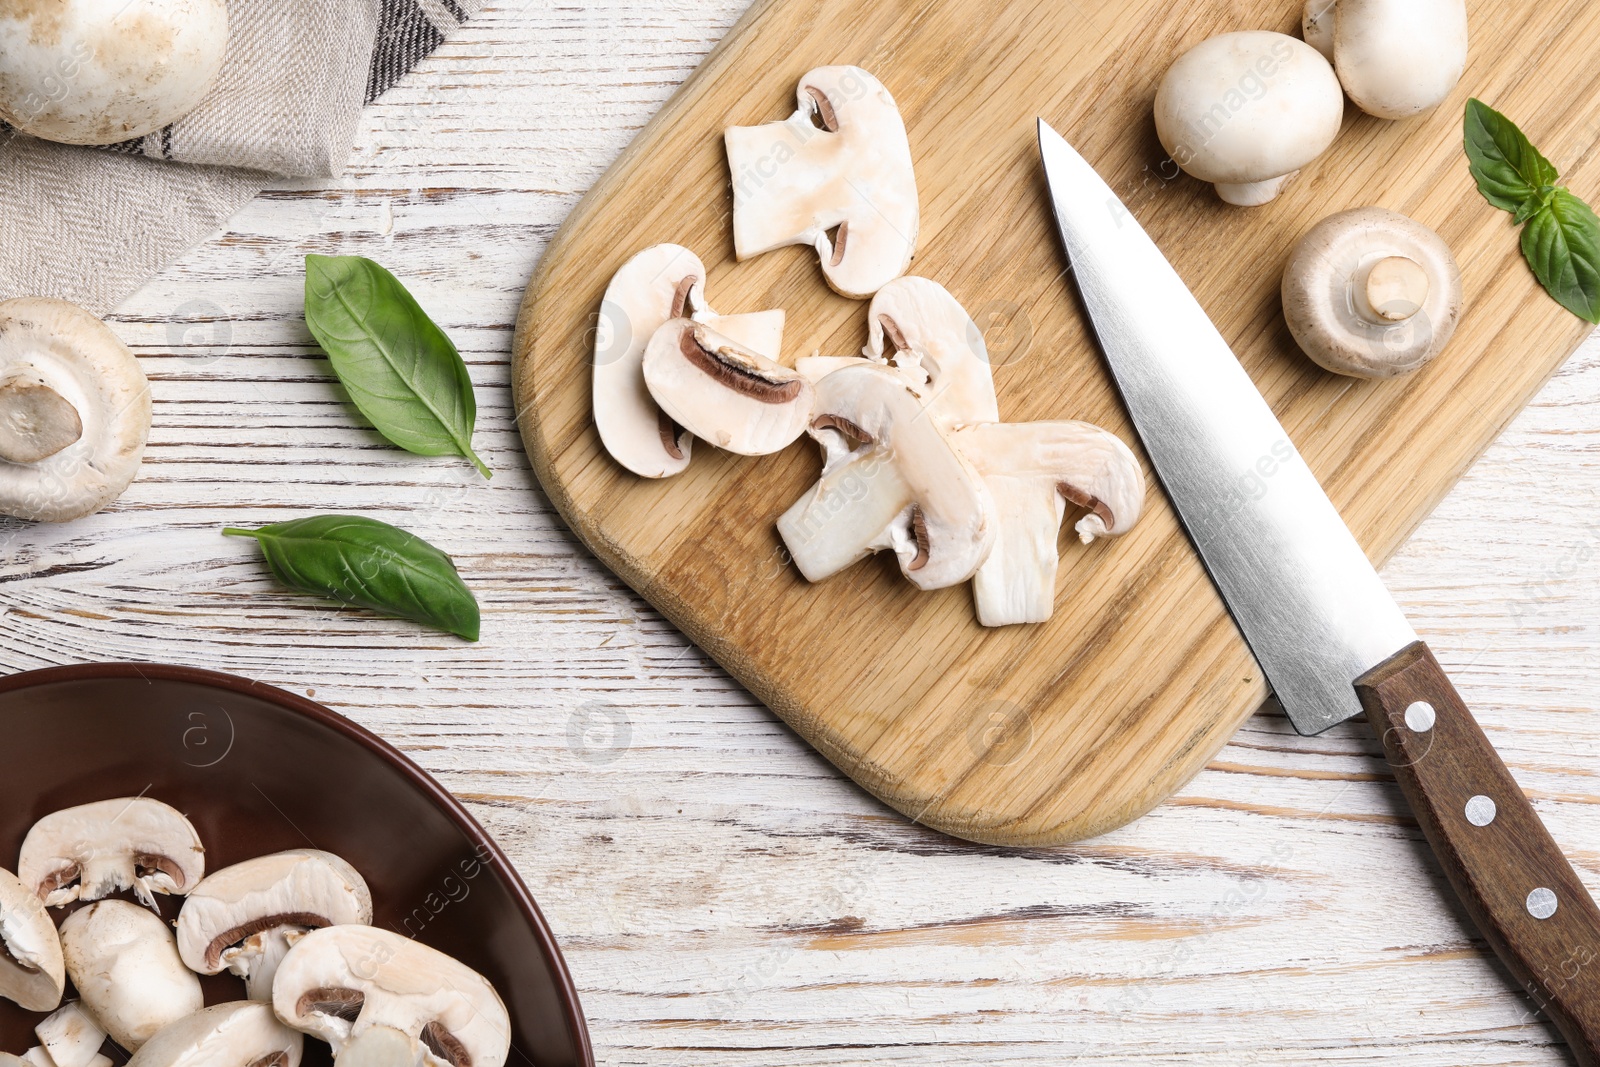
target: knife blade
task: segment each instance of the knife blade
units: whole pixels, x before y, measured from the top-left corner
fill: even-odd
[[[1081,298],[1113,378],[1164,490],[1247,644],[1296,730],[1310,735],[1364,713],[1378,734],[1395,775],[1459,897],[1493,948],[1566,1036],[1581,1064],[1600,1065],[1600,911],[1434,658],[1406,619],[1277,418],[1191,291],[1110,186],[1046,121],[1039,119],[1039,144],[1053,212]]]

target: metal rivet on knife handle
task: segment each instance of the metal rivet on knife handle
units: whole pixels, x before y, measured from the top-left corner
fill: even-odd
[[[1405,709],[1404,720],[1407,727],[1414,732],[1425,733],[1432,729],[1436,720],[1436,712],[1434,707],[1426,701],[1415,701]]]
[[[1465,805],[1465,816],[1472,825],[1479,827],[1486,827],[1494,821],[1497,810],[1493,798],[1480,794],[1470,798]]]
[[[1558,900],[1556,894],[1548,888],[1540,887],[1529,892],[1526,902],[1527,910],[1534,918],[1542,920],[1550,918],[1556,913],[1558,906]]]

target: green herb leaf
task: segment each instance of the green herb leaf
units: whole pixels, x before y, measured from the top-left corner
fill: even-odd
[[[1493,205],[1507,211],[1518,212],[1530,198],[1538,197],[1545,187],[1553,186],[1559,176],[1557,171],[1510,119],[1476,99],[1470,99],[1466,106],[1464,125],[1464,142],[1470,170],[1482,195]]]
[[[480,611],[473,594],[462,581],[450,557],[417,536],[378,520],[348,515],[321,515],[274,524],[253,530],[227,527],[223,534],[256,538],[275,578],[291,588],[417,622],[475,641],[479,639]]]
[[[467,369],[455,346],[390,272],[365,257],[306,256],[305,323],[328,356],[333,369],[359,410],[385,438],[402,448],[421,455],[459,455],[468,458],[485,477],[493,477],[489,469],[470,448],[476,415],[475,398]]]
[[[1521,244],[1525,258],[1543,286],[1559,304],[1591,323],[1600,323],[1600,221],[1586,203],[1565,189],[1556,189],[1546,205],[1530,217],[1522,233]]]

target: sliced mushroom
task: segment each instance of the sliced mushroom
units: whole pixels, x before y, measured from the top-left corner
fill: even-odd
[[[1307,36],[1333,63],[1345,91],[1361,110],[1383,119],[1402,119],[1434,107],[1447,98],[1462,76],[1468,56],[1469,36],[1466,0],[1332,0],[1308,0],[1303,22]]]
[[[1447,245],[1434,231],[1404,215],[1377,206],[1347,210],[1325,218],[1305,234],[1291,253],[1281,282],[1284,316],[1297,343],[1310,358],[1329,371],[1357,377],[1388,378],[1410,373],[1435,357],[1451,339],[1460,314],[1463,296],[1461,273]]]
[[[162,1027],[202,1009],[203,1000],[198,977],[183,965],[171,930],[158,914],[123,900],[102,900],[72,913],[63,923],[60,931],[67,973],[94,1018],[116,1042],[133,1053]]]
[[[72,303],[46,298],[17,298],[0,302],[0,512],[35,521],[62,522],[93,513],[121,495],[137,472],[148,434],[151,410],[148,384],[134,356],[100,320]]]
[[[129,1067],[298,1067],[303,1056],[304,1035],[278,1021],[270,1005],[254,1000],[216,1004],[168,1024],[148,1039],[129,1062]],[[393,1067],[402,1067],[406,1061],[394,1061]]]
[[[1227,33],[1201,42],[1177,59],[1164,75],[1155,97],[1155,123],[1161,143],[1177,165],[1196,178],[1214,183],[1220,199],[1237,206],[1255,206],[1274,200],[1286,182],[1326,150],[1339,132],[1345,107],[1340,84],[1327,60],[1307,43],[1269,30]]]
[[[61,947],[55,926],[33,889],[8,871],[0,870],[0,995],[31,1011],[51,1011],[60,1003],[65,981]]]
[[[502,1067],[509,1051],[510,1016],[494,989],[484,977],[448,955],[390,931],[352,924],[311,931],[292,947],[279,968],[272,1003],[280,1020],[332,1045],[338,1065],[348,1067],[347,1054],[358,1064],[425,1062],[446,1067]]]
[[[781,310],[726,316],[717,315],[704,302],[705,267],[697,256],[682,246],[663,243],[637,254],[615,274],[605,294],[596,335],[593,369],[593,402],[596,427],[609,453],[627,469],[645,478],[672,477],[689,466],[693,436],[670,421],[648,394],[641,364],[647,344],[660,327],[674,318],[689,317],[712,326],[741,345],[774,361],[780,357],[785,315]]]
[[[31,136],[75,144],[110,144],[150,134],[189,113],[201,100],[221,68],[228,40],[228,14],[225,0],[142,0],[138,3],[109,4],[94,0],[9,0],[0,10],[0,117]]]
[[[57,811],[39,820],[28,832],[21,847],[18,875],[49,906],[60,906],[75,900],[93,901],[130,887],[141,902],[154,908],[154,894],[186,894],[204,875],[204,851],[194,827],[176,808],[147,797],[111,799]]]
[[[733,222],[736,253],[741,261],[788,245],[814,246],[827,282],[842,295],[865,300],[907,269],[914,254],[921,220],[909,142],[899,110],[888,90],[872,74],[855,66],[828,66],[809,71],[798,83],[798,110],[787,120],[751,127],[730,127],[725,137],[734,194]]]
[[[107,1036],[106,1031],[80,1001],[69,1001],[35,1026],[35,1033],[53,1063],[58,1067],[93,1067]]]
[[[864,363],[837,370],[817,382],[815,414],[809,433],[822,445],[826,458],[821,480],[779,519],[778,531],[801,573],[812,582],[821,580],[880,550],[895,551],[903,574],[922,590],[944,588],[968,580],[987,556],[995,540],[994,503],[982,478],[952,446],[938,423],[926,415],[923,400],[890,368]]]
[[[262,856],[224,868],[205,877],[186,898],[177,922],[177,940],[181,957],[192,970],[202,974],[216,974],[225,969],[245,979],[249,1000],[270,1000],[274,973],[291,944],[309,930],[339,924],[370,924],[373,915],[369,889],[359,873],[342,858],[327,852],[305,849]]]
[[[651,396],[672,421],[695,436],[726,451],[753,456],[772,454],[788,446],[804,432],[812,408],[813,388],[801,373],[755,353],[706,325],[687,319],[675,319],[659,329],[648,344],[643,360],[643,375]]]
[[[972,426],[953,432],[952,441],[984,478],[994,500],[998,534],[992,551],[974,575],[974,593],[980,623],[990,627],[1047,621],[1053,613],[1058,563],[1058,535],[1068,504],[1088,510],[1074,528],[1085,545],[1100,537],[1126,533],[1141,513],[1145,488],[1143,472],[1133,452],[1115,435],[1085,422],[1049,421],[1013,424],[999,423]]]

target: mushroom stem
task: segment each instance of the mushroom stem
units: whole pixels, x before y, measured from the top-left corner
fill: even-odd
[[[1286,184],[1300,172],[1296,170],[1280,176],[1262,181],[1247,183],[1215,183],[1215,189],[1219,198],[1230,205],[1245,207],[1261,206],[1277,198]]]
[[[17,464],[33,464],[54,455],[79,440],[82,435],[82,421],[76,408],[55,390],[32,375],[14,375],[0,385],[0,459]]]
[[[1421,265],[1408,257],[1396,255],[1380,259],[1366,268],[1364,281],[1358,278],[1355,288],[1365,302],[1360,310],[1374,321],[1400,322],[1410,318],[1418,312],[1426,301],[1430,287],[1427,272]]]

